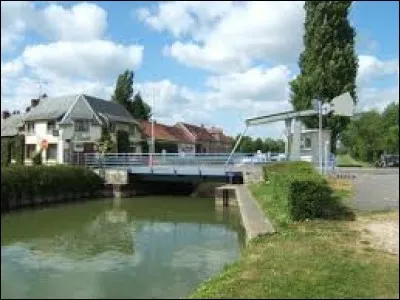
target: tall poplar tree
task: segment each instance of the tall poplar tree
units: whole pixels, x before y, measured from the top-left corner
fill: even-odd
[[[300,54],[299,63],[300,73],[291,83],[291,102],[295,110],[303,110],[312,108],[311,100],[318,99],[324,103],[329,102],[335,97],[346,92],[350,93],[355,103],[357,102],[356,87],[356,78],[358,66],[358,60],[354,50],[355,38],[355,30],[349,23],[348,16],[352,1],[306,1],[304,7],[306,12],[304,42],[304,51]],[[346,127],[350,121],[349,117],[329,115],[323,118],[323,127],[332,130],[331,148],[335,153],[336,147],[336,142],[340,134]],[[304,123],[311,128],[318,128],[318,116],[304,118]]]

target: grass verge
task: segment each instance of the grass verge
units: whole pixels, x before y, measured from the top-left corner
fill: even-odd
[[[256,184],[250,187],[255,197],[278,230],[278,234],[256,238],[252,240],[244,251],[240,260],[228,267],[219,275],[205,282],[192,294],[189,298],[399,298],[399,271],[398,256],[371,248],[371,245],[362,243],[362,234],[355,225],[358,221],[318,220],[292,223],[284,202],[274,200],[272,186],[264,184]],[[328,183],[343,200],[351,194],[351,186],[346,182],[334,181]],[[363,221],[374,216],[362,215]]]
[[[371,167],[371,164],[370,164],[366,162],[358,161],[353,158],[348,154],[344,154],[340,155],[337,155],[337,161],[336,163],[337,167]]]

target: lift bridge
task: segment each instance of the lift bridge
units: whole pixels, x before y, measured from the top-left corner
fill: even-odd
[[[280,121],[284,121],[286,127],[285,160],[300,161],[301,127],[301,117],[319,115],[320,123],[320,133],[322,128],[322,115],[331,113],[344,116],[352,116],[354,111],[354,103],[349,93],[345,93],[333,99],[330,104],[324,104],[320,101],[313,101],[313,109],[301,111],[291,111],[246,119],[244,129],[230,153],[148,153],[144,154],[130,153],[108,153],[103,155],[96,153],[85,154],[83,163],[90,168],[101,169],[126,170],[128,174],[134,174],[148,180],[161,180],[168,181],[191,180],[210,181],[243,182],[244,173],[252,172],[261,164],[266,164],[272,162],[271,158],[262,157],[252,154],[235,153],[242,139],[249,127]],[[319,140],[319,149],[321,155],[321,134]],[[320,159],[321,169],[322,171],[322,163]]]

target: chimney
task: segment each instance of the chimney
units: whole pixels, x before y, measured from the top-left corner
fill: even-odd
[[[41,99],[31,99],[31,106],[32,108],[37,106],[39,104],[40,100]]]
[[[3,111],[2,114],[2,119],[6,119],[10,117],[10,115],[11,115],[9,111]]]

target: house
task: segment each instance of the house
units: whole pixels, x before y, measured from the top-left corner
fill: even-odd
[[[211,129],[207,129],[204,125],[198,126],[192,124],[184,123],[177,123],[175,126],[183,131],[189,138],[195,146],[195,153],[227,153],[231,151],[233,144],[232,139],[224,135],[222,129],[217,128],[213,127]]]
[[[1,121],[1,140],[2,152],[1,159],[9,160],[14,161],[12,158],[15,150],[11,145],[15,142],[15,137],[23,132],[23,115],[16,113],[11,114],[7,111],[3,111]]]
[[[24,115],[24,120],[25,146],[26,150],[25,155],[25,163],[30,164],[34,155],[42,148],[43,144],[47,144],[47,149],[43,149],[42,156],[42,161],[47,164],[58,163],[66,163],[71,162],[76,157],[83,159],[83,153],[90,153],[96,151],[96,143],[101,138],[102,128],[108,129],[113,140],[116,141],[116,134],[118,130],[124,130],[128,132],[131,145],[132,152],[141,153],[141,148],[140,143],[141,137],[139,124],[124,107],[117,103],[104,100],[83,94],[58,97],[54,98],[33,99],[30,111]]]
[[[233,144],[233,139],[225,135],[224,134],[222,129],[214,127],[208,129],[203,126],[198,126],[186,123],[178,123],[173,126],[166,125],[155,122],[154,125],[155,151],[157,153],[164,151],[172,153],[227,153],[231,151]],[[150,146],[151,144],[152,130],[152,126],[151,122],[145,121],[140,121],[143,134],[147,139]]]
[[[154,126],[155,152],[158,153],[165,151],[168,153],[195,153],[195,148],[194,144],[190,138],[186,135],[184,131],[177,127],[161,124],[157,122],[154,122]],[[152,123],[148,121],[140,121],[142,132],[148,144],[150,149],[152,134]]]

